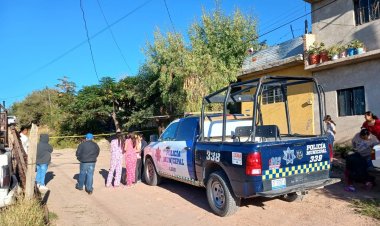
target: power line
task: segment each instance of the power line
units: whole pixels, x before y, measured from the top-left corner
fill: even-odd
[[[86,33],[87,39],[87,40],[89,47],[91,55],[91,57],[95,73],[98,81],[100,81],[99,78],[95,62],[93,53],[92,46],[90,40],[89,34],[87,26],[87,22],[86,21],[84,9],[82,4],[82,0],[80,0],[80,7],[82,12],[82,16],[83,20]]]
[[[317,11],[322,9],[327,6],[332,4],[333,3],[334,3],[338,0],[334,0],[334,1],[327,3],[327,4],[320,7],[307,13],[306,14],[296,18],[290,21],[275,28],[270,30],[270,31],[264,33],[259,35],[256,38],[249,40],[252,41],[256,39],[266,35],[275,31],[298,20]]]
[[[166,0],[163,0],[164,2],[165,7],[170,21],[174,32],[176,33],[175,27],[171,17],[170,11],[169,11]]]
[[[132,72],[131,68],[127,62],[125,57],[117,41],[116,40],[115,36],[112,29],[110,28],[108,29],[116,46],[118,49],[120,54],[130,73],[132,74]],[[105,21],[106,24],[109,28],[109,23],[102,8],[100,3],[99,0],[97,0],[98,5]]]
[[[296,18],[283,24],[264,33],[257,35],[256,34],[253,38],[246,41],[246,44],[248,44],[253,41],[257,40],[262,37],[277,30],[294,22],[304,17],[322,9],[336,2],[338,0],[334,0],[322,6],[311,11],[310,12]],[[230,52],[232,50],[229,50],[224,53],[225,54],[226,54]]]
[[[293,17],[298,14],[301,9],[302,11],[303,6],[298,6],[292,10],[288,11],[289,12],[282,15],[281,15],[275,19],[273,21],[273,19],[269,21],[269,20],[262,23],[260,27],[265,27],[265,29],[268,29],[279,23],[281,23],[283,21]]]
[[[24,75],[24,79],[46,68],[54,63],[58,61],[67,55],[80,47],[87,42],[87,39],[83,41],[74,46],[55,58],[54,58],[45,64],[39,67],[33,71],[28,74]],[[97,32],[93,35],[89,37],[90,40],[96,37],[104,32],[108,29],[119,23],[137,11],[144,7],[148,4],[154,0],[147,0],[126,14],[104,28]]]

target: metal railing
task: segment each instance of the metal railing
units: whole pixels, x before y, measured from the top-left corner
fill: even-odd
[[[370,1],[368,0],[367,5],[368,6],[360,7],[362,5],[359,3],[355,6],[355,10],[356,24],[359,25],[370,22],[375,20],[380,19],[380,0]]]

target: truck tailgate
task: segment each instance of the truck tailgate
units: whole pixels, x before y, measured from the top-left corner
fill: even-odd
[[[322,137],[318,138],[315,138],[292,140],[282,142],[270,143],[265,144],[259,148],[262,158],[262,174],[263,192],[278,190],[285,190],[288,188],[303,187],[300,185],[306,185],[315,182],[328,180],[329,178],[330,161],[329,150],[327,139]]]

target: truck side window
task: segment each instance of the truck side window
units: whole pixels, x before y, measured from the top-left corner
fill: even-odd
[[[171,141],[175,140],[176,134],[177,129],[179,125],[179,122],[175,122],[171,124],[170,124],[165,130],[163,134],[161,135],[160,140],[165,141]]]
[[[182,141],[193,140],[195,135],[196,135],[198,128],[199,125],[198,120],[197,118],[186,118],[182,120],[181,120],[176,138],[177,141]]]

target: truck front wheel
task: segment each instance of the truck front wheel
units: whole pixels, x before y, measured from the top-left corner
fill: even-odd
[[[232,215],[238,210],[239,206],[239,199],[234,196],[231,192],[231,190],[228,185],[228,181],[225,176],[223,172],[218,171],[213,173],[209,177],[206,188],[207,190],[207,196],[209,204],[214,213],[222,217]]]
[[[144,176],[145,180],[148,185],[155,186],[159,184],[161,180],[160,176],[158,175],[154,164],[152,159],[151,158],[147,158],[144,165]]]

